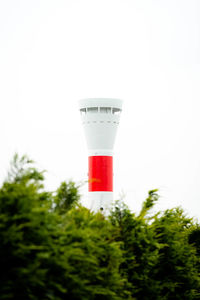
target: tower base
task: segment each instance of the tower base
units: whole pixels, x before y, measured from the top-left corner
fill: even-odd
[[[90,192],[89,191],[88,196],[91,210],[95,212],[101,212],[106,215],[108,215],[111,208],[111,207],[113,200],[113,192]]]

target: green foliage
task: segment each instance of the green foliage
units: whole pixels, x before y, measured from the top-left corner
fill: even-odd
[[[157,194],[158,190],[156,189],[154,190],[149,191],[148,196],[144,202],[143,203],[142,209],[140,213],[140,217],[141,219],[145,217],[146,217],[146,216],[149,211],[155,204],[158,200],[159,199],[159,195]]]
[[[113,240],[111,224],[100,214],[93,214],[78,204],[79,196],[77,189],[72,182],[62,184],[55,194],[43,191],[43,175],[32,167],[32,162],[25,157],[21,159],[15,156],[8,179],[0,189],[0,263],[1,267],[0,276],[0,299],[114,299],[121,299],[128,298],[128,293],[124,288],[125,281],[119,273],[119,267],[122,261],[122,254],[118,243]]]
[[[149,196],[144,204],[141,212],[139,216],[132,214],[128,208],[124,207],[120,212],[118,207],[113,210],[111,216],[111,222],[117,228],[115,237],[117,240],[122,242],[123,248],[122,248],[124,255],[124,262],[121,267],[121,271],[128,279],[129,283],[128,288],[135,299],[157,299],[156,297],[160,282],[152,280],[152,274],[155,264],[157,264],[159,256],[158,254],[162,245],[158,243],[155,237],[155,233],[152,226],[147,223],[144,212],[148,213],[148,206],[153,207],[149,203],[154,201],[150,197],[154,198],[154,195],[150,191]]]
[[[34,162],[34,161],[31,160],[25,155],[20,158],[18,155],[19,154],[15,154],[12,161],[11,162],[10,171],[8,172],[8,176],[7,181],[11,183],[30,183],[33,179],[35,184],[40,182],[43,180],[44,180],[43,172],[39,172],[32,166]]]
[[[166,211],[162,214],[157,214],[152,217],[148,217],[149,211],[158,199],[157,189],[149,192],[148,197],[144,203],[139,216],[132,214],[128,208],[124,206],[120,207],[117,205],[111,214],[110,219],[115,228],[115,240],[121,241],[124,259],[121,269],[122,274],[128,278],[128,283],[127,288],[135,299],[200,299],[200,268],[198,252],[200,247],[199,231],[199,227],[194,225],[192,219],[186,217],[181,209],[178,208]]]
[[[45,191],[43,183],[44,179],[44,174],[35,169],[32,161],[25,156],[20,158],[15,154],[7,179],[0,189],[0,299],[34,299],[56,299],[95,300],[146,299],[151,300],[162,299],[200,299],[200,227],[192,219],[185,216],[182,209],[177,208],[153,215],[149,212],[159,198],[157,189],[150,191],[147,198],[144,202],[139,215],[134,214],[119,200],[107,219],[100,213],[95,214],[80,205],[78,187],[71,181],[62,183],[55,193]]]
[[[197,268],[199,258],[198,258],[196,250],[189,242],[189,237],[195,228],[191,219],[186,217],[182,209],[177,208],[175,209],[167,210],[160,218],[156,218],[153,224],[157,237],[158,242],[165,245],[161,250],[159,254],[159,260],[156,266],[156,271],[154,275],[156,280],[160,280],[166,282],[160,286],[160,291],[163,296],[163,299],[199,299],[200,284],[199,271]]]
[[[72,181],[69,181],[69,183],[63,182],[61,184],[59,188],[57,189],[56,194],[54,197],[55,210],[59,212],[60,214],[65,213],[70,209],[78,204],[80,198],[77,187]]]

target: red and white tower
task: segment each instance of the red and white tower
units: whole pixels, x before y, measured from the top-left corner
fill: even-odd
[[[89,200],[92,204],[92,209],[95,211],[102,210],[106,212],[109,208],[113,199],[113,148],[118,125],[122,108],[122,100],[118,99],[102,98],[91,98],[87,99],[83,99],[79,101],[79,105],[82,121],[89,151],[88,185],[89,195]]]

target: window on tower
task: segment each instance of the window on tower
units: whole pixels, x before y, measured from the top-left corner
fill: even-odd
[[[82,115],[86,114],[86,108],[84,108],[80,109],[81,116]]]
[[[111,108],[109,107],[100,107],[100,112],[103,113],[111,113]]]
[[[98,111],[98,107],[89,107],[88,109],[87,107],[87,112],[90,113],[97,113]]]
[[[117,108],[113,108],[112,111],[113,114],[118,115],[121,113],[121,109]]]

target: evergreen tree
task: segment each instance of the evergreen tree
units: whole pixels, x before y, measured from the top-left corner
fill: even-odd
[[[100,213],[95,214],[80,205],[80,197],[77,185],[71,181],[62,183],[54,193],[46,191],[43,186],[44,178],[44,173],[34,168],[33,162],[25,156],[21,158],[15,155],[7,178],[0,189],[0,299],[9,299],[32,300],[41,299],[110,300],[132,299],[155,300],[178,299],[185,300],[200,299],[200,225],[185,215],[182,209],[176,208],[152,215],[150,210],[159,199],[158,190],[152,190],[144,202],[139,215],[134,214],[122,203],[118,201],[107,219]]]
[[[127,287],[134,299],[152,300],[161,299],[200,299],[199,254],[200,245],[199,241],[199,227],[194,225],[192,219],[186,217],[180,208],[176,208],[171,210],[166,210],[163,214],[159,213],[150,217],[149,212],[158,199],[157,189],[149,192],[148,197],[144,203],[141,211],[138,216],[130,212],[128,208],[122,204],[118,203],[112,211],[110,219],[115,229],[115,239],[121,242],[124,259],[121,269],[122,274],[128,278],[128,283]]]
[[[25,156],[20,159],[16,154],[12,163],[8,178],[0,189],[0,263],[1,267],[0,276],[0,299],[7,299],[80,299],[128,299],[129,293],[124,289],[125,279],[120,275],[119,268],[122,262],[122,256],[119,244],[112,238],[112,225],[100,214],[94,214],[79,205],[79,196],[77,188],[73,182],[62,183],[56,193],[45,192],[43,185],[43,173],[39,172],[32,166],[32,162]]]

